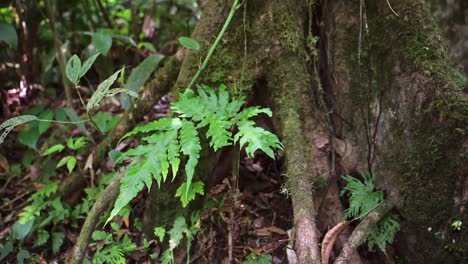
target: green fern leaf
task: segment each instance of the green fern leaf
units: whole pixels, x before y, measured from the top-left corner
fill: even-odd
[[[189,191],[191,182],[194,174],[195,168],[198,162],[200,150],[201,150],[200,140],[198,136],[198,133],[193,123],[187,120],[183,120],[183,125],[180,131],[180,142],[181,150],[183,154],[189,157],[187,163],[186,161],[185,170],[187,177],[186,184],[187,182],[186,195]]]
[[[230,131],[231,126],[234,124],[232,121],[228,121],[224,116],[209,115],[205,120],[209,123],[209,127],[206,134],[208,139],[210,139],[210,146],[216,151],[221,148],[232,144],[232,134]]]
[[[185,89],[184,93],[180,94],[179,99],[177,102],[172,103],[171,109],[181,117],[184,118],[190,118],[196,121],[201,121],[205,116],[206,110],[206,106],[201,102],[200,98],[195,95],[194,91],[190,89]]]
[[[396,215],[392,214],[388,214],[382,219],[373,227],[369,236],[367,239],[367,243],[369,250],[373,250],[373,247],[376,245],[380,250],[386,254],[386,244],[389,243],[389,244],[393,243],[396,234],[400,228],[400,224]]]
[[[239,132],[234,136],[234,141],[235,143],[239,142],[241,148],[246,146],[245,151],[249,157],[253,157],[256,150],[260,150],[267,154],[270,157],[274,159],[274,148],[282,150],[282,146],[277,136],[270,132],[265,130],[260,127],[254,127],[253,121],[247,120],[249,121],[242,120],[238,125]]]
[[[196,195],[197,194],[204,195],[204,188],[203,190],[204,185],[202,181],[198,181],[193,183],[190,187],[187,187],[187,183],[185,182],[177,189],[175,197],[180,197],[184,208],[185,207],[186,207],[190,201],[194,200]]]
[[[144,125],[138,126],[131,131],[125,134],[120,140],[121,141],[131,136],[141,133],[146,133],[154,131],[164,131],[172,129],[177,129],[181,127],[182,125],[181,120],[178,118],[163,118],[158,120],[150,122]]]
[[[272,115],[272,114],[271,110],[267,108],[263,108],[256,106],[252,107],[249,107],[243,110],[237,115],[237,119],[239,120],[243,120],[244,121],[249,119],[262,113],[263,113],[269,116],[270,118]]]
[[[54,254],[57,254],[59,251],[64,242],[65,234],[61,232],[56,232],[52,234],[52,250]]]
[[[341,196],[348,192],[350,196],[349,198],[350,206],[349,208],[345,210],[345,218],[349,219],[355,217],[362,217],[363,215],[368,213],[380,203],[383,199],[383,193],[380,191],[374,191],[373,177],[371,176],[365,177],[363,182],[349,175],[341,177],[348,183],[345,187],[341,192]]]

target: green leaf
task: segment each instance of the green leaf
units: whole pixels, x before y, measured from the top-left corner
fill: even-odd
[[[13,242],[11,241],[9,241],[1,248],[0,253],[0,261],[7,257],[11,252],[13,249]]]
[[[92,42],[95,48],[101,53],[105,56],[109,51],[112,46],[112,39],[111,35],[108,34],[103,31],[99,31],[95,33],[94,33],[92,37]]]
[[[61,232],[54,232],[52,235],[52,248],[53,254],[57,254],[60,250],[60,249],[64,242],[65,234]]]
[[[89,112],[91,109],[98,105],[101,100],[105,97],[110,87],[115,81],[122,70],[122,69],[117,71],[107,79],[100,84],[99,84],[97,89],[93,94],[89,100],[87,104],[86,110]]]
[[[94,241],[105,240],[106,240],[106,238],[110,235],[106,232],[104,231],[101,231],[97,230],[92,233],[92,238]]]
[[[75,157],[71,157],[67,162],[67,168],[70,174],[72,172],[77,162],[76,158]]]
[[[73,109],[67,108],[62,109],[64,110],[66,114],[70,119],[72,122],[76,122],[75,124],[79,129],[81,132],[86,133],[87,133],[87,131],[85,125],[82,121],[81,119],[76,113]]]
[[[140,63],[137,67],[133,69],[125,85],[125,89],[127,89],[133,92],[138,93],[143,85],[148,80],[151,75],[156,69],[161,60],[165,57],[159,54],[155,54],[148,57]]]
[[[155,227],[154,230],[154,235],[159,238],[160,241],[162,242],[164,239],[166,232],[165,228],[161,226],[162,227]]]
[[[28,250],[22,249],[18,252],[17,256],[17,260],[19,264],[23,264],[25,259],[26,259],[30,258],[30,254]]]
[[[31,126],[26,130],[21,132],[18,136],[18,140],[23,144],[33,149],[37,149],[36,144],[37,146],[37,142],[40,136],[39,130],[37,126]]]
[[[52,154],[56,152],[62,152],[65,148],[65,146],[61,144],[57,144],[53,146],[44,151],[41,155],[42,156],[46,156]]]
[[[10,46],[16,48],[17,46],[17,35],[16,30],[14,26],[8,23],[1,21],[0,24],[0,42],[2,42],[2,41],[6,43]]]
[[[50,127],[51,121],[43,121],[41,120],[38,124],[38,128],[39,134],[41,134],[45,132]],[[46,110],[38,116],[39,119],[48,120],[52,120],[54,115],[53,111],[49,110]]]
[[[274,148],[282,150],[282,146],[276,135],[259,127],[253,127],[253,121],[246,121],[244,120],[239,123],[238,127],[239,131],[234,137],[234,143],[239,141],[240,147],[246,146],[245,151],[249,157],[254,157],[255,151],[260,150],[266,154],[274,160]]]
[[[365,177],[363,182],[351,176],[347,175],[342,177],[347,183],[347,184],[341,192],[341,196],[349,192],[349,197],[350,207],[345,210],[345,218],[349,219],[357,217],[363,217],[367,214],[380,203],[383,199],[383,193],[380,191],[374,191],[373,177],[369,176]]]
[[[44,230],[38,230],[37,233],[36,239],[33,246],[34,248],[37,247],[41,246],[45,244],[46,244],[50,237],[50,233]]]
[[[120,140],[121,141],[131,136],[141,133],[146,133],[154,131],[161,131],[168,130],[172,128],[179,128],[183,125],[182,124],[181,120],[178,118],[162,118],[148,123],[144,125],[141,125],[136,127],[131,131],[125,134]]]
[[[28,235],[32,228],[34,221],[34,219],[32,219],[25,223],[23,223],[23,224],[18,221],[13,225],[12,231],[12,235],[14,239],[18,240],[22,240]]]
[[[144,48],[154,53],[156,52],[156,49],[152,43],[148,42],[141,42],[139,43],[138,43],[137,47],[139,48],[137,49],[141,49]]]
[[[69,138],[67,141],[67,147],[72,150],[77,150],[81,148],[87,144],[87,140],[86,137],[80,137],[76,138]]]
[[[252,253],[246,257],[245,261],[242,262],[242,264],[268,264],[272,263],[272,256],[268,254],[266,255],[258,255],[254,253]]]
[[[372,251],[375,244],[380,250],[386,254],[386,244],[392,244],[396,235],[400,228],[400,224],[396,215],[392,214],[387,214],[384,218],[379,221],[372,229],[367,239],[367,244],[370,251]]]
[[[122,154],[123,153],[115,149],[114,149],[112,150],[108,153],[108,155],[113,163],[115,164],[116,162]]]
[[[0,137],[0,144],[3,143],[3,142],[6,137],[15,127],[25,123],[27,123],[39,119],[35,116],[31,115],[22,115],[7,120],[0,124],[0,131],[4,130]]]
[[[193,123],[189,121],[183,120],[183,125],[180,132],[180,142],[181,150],[183,154],[188,156],[189,158],[185,166],[185,171],[187,176],[186,185],[186,197],[188,194],[190,189],[190,185],[194,174],[195,168],[198,163],[199,155],[201,149],[200,140],[198,136],[198,133]]]
[[[88,58],[83,64],[79,72],[79,78],[83,77],[89,70],[92,66],[97,58],[100,54],[101,53],[98,53]]]
[[[99,111],[94,117],[93,115],[93,119],[97,126],[100,131],[104,133],[108,132],[110,130],[116,126],[120,120],[120,117],[116,116],[115,118],[110,112],[103,112]]]
[[[173,227],[168,231],[169,237],[170,235],[169,244],[169,248],[172,252],[177,246],[179,246],[183,238],[183,232],[187,229],[187,225],[185,220],[183,216],[178,216],[174,221]]]
[[[67,156],[63,158],[59,161],[59,162],[56,167],[57,168],[64,166],[66,163],[68,170],[70,174],[72,170],[73,170],[75,166],[77,161],[75,157],[71,156]]]
[[[204,195],[204,188],[203,190],[204,185],[202,181],[198,181],[193,183],[189,188],[186,181],[177,189],[175,197],[180,197],[183,207],[187,206],[189,202],[195,199],[196,194]]]
[[[75,54],[69,59],[69,60],[66,65],[66,75],[67,77],[72,83],[77,84],[80,77],[81,65],[81,61],[79,57]]]
[[[197,50],[197,52],[200,48],[200,44],[195,40],[191,38],[185,37],[179,37],[178,40],[181,45],[187,48]]]

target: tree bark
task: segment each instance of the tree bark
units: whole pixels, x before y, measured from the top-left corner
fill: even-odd
[[[375,176],[378,187],[384,190],[388,197],[402,197],[393,203],[400,215],[402,229],[396,242],[394,259],[402,259],[413,263],[463,261],[467,258],[468,241],[460,239],[468,235],[467,231],[453,232],[450,225],[453,220],[468,221],[465,209],[468,202],[467,157],[468,101],[455,77],[441,37],[430,14],[428,1],[392,0],[390,9],[388,1],[338,0],[306,1],[302,0],[262,1],[246,1],[235,17],[200,82],[216,88],[221,82],[227,84],[235,95],[244,95],[251,98],[249,102],[270,107],[274,110],[273,123],[285,146],[287,185],[293,201],[295,232],[295,248],[299,263],[320,263],[319,244],[321,235],[316,223],[320,207],[331,200],[323,198],[327,193],[313,190],[313,182],[323,179],[332,186],[340,186],[340,181],[331,172],[337,164],[339,173],[370,174]],[[202,44],[202,52],[190,52],[182,64],[177,83],[172,90],[175,96],[184,89],[197,69],[198,63],[216,37],[229,9],[229,2],[218,0],[209,0],[204,7],[204,14],[191,36]],[[154,187],[147,202],[144,222],[149,234],[154,226],[167,223],[172,211],[163,216],[177,202],[170,199],[174,192],[161,193],[163,189]],[[210,174],[213,170],[214,153],[206,153],[198,168],[197,177]],[[332,152],[326,145],[334,145],[328,138],[334,138],[353,152],[341,152],[338,164],[333,163]],[[368,222],[365,233],[358,227],[350,238],[362,243],[372,223]],[[358,245],[350,246],[344,243],[346,254],[355,253]],[[310,42],[311,32],[318,34],[318,44]],[[340,203],[335,190],[333,202]]]

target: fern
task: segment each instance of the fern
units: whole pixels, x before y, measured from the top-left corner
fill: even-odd
[[[340,194],[350,193],[349,202],[350,200],[350,207],[345,212],[345,218],[363,217],[372,211],[383,199],[383,193],[380,191],[374,191],[374,185],[372,176],[365,177],[363,182],[353,177],[348,175],[349,176],[343,176],[347,184]],[[397,232],[399,231],[400,227],[397,216],[393,214],[388,214],[371,229],[371,232],[367,239],[367,243],[369,250],[372,250],[374,246],[377,246],[380,250],[386,254],[386,243],[392,243]]]
[[[271,116],[271,111],[265,108],[255,107],[249,107],[239,112],[243,104],[243,98],[237,99],[230,98],[225,86],[221,84],[217,93],[211,88],[207,86],[199,86],[196,93],[192,90],[188,89],[180,95],[179,100],[171,105],[171,109],[178,117],[165,118],[137,127],[125,135],[121,140],[139,134],[144,134],[142,142],[139,146],[124,153],[116,160],[116,164],[123,161],[128,161],[130,165],[121,180],[120,193],[107,221],[111,219],[136,196],[145,187],[150,188],[154,178],[159,186],[165,181],[171,168],[172,178],[176,177],[183,159],[185,163],[186,180],[177,191],[176,196],[180,198],[184,207],[199,194],[204,195],[203,183],[199,182],[192,185],[193,176],[200,157],[201,145],[199,134],[200,129],[207,127],[205,135],[214,151],[237,142],[245,149],[248,156],[253,156],[258,149],[274,159],[274,149],[283,149],[279,139],[272,133],[256,126],[251,118],[263,113]],[[239,132],[233,136],[232,131],[233,126],[237,126]]]
[[[382,219],[373,227],[369,236],[367,239],[367,243],[369,250],[372,250],[374,246],[377,246],[380,250],[386,254],[386,244],[389,243],[389,244],[393,243],[396,234],[400,228],[400,224],[396,215],[392,214],[388,214]]]
[[[363,215],[368,213],[380,203],[383,199],[383,193],[380,191],[374,191],[374,185],[372,176],[365,177],[363,182],[353,177],[348,175],[341,177],[348,183],[345,187],[341,192],[341,196],[348,192],[350,194],[349,197],[350,207],[345,210],[345,218],[348,219],[358,217],[362,217]]]

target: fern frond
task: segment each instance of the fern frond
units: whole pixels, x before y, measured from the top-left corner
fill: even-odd
[[[245,150],[248,156],[253,157],[256,150],[260,150],[266,153],[270,157],[274,159],[274,148],[282,149],[282,145],[276,135],[259,127],[255,127],[253,121],[247,120],[249,121],[241,121],[238,125],[239,132],[234,136],[234,142],[239,142],[241,148],[246,146]]]
[[[186,161],[185,170],[187,177],[187,184],[186,195],[188,194],[191,182],[194,174],[195,168],[198,162],[200,150],[201,150],[200,140],[198,136],[198,133],[193,123],[187,120],[183,120],[183,125],[180,131],[180,142],[181,150],[183,154],[189,157],[187,163]]]
[[[133,130],[125,134],[120,140],[121,141],[131,136],[141,133],[146,133],[154,131],[164,131],[173,129],[177,129],[181,127],[181,120],[178,118],[163,118],[158,120],[147,123],[147,124],[135,127]]]
[[[361,217],[363,214],[368,213],[380,203],[383,199],[383,193],[380,191],[374,191],[374,185],[372,176],[365,177],[363,182],[353,177],[348,175],[341,177],[348,183],[345,187],[341,192],[341,196],[348,192],[349,196],[350,207],[345,210],[345,218],[349,219],[355,217]]]
[[[396,215],[392,214],[388,214],[382,219],[373,227],[369,236],[367,239],[367,243],[369,250],[372,250],[375,245],[383,252],[386,254],[386,244],[389,243],[389,244],[393,243],[396,234],[400,228],[400,224]]]
[[[216,151],[221,148],[225,146],[231,145],[232,139],[232,134],[230,131],[230,129],[234,123],[228,120],[223,116],[210,115],[205,119],[209,123],[209,127],[206,135],[209,140],[210,138],[210,146]]]

